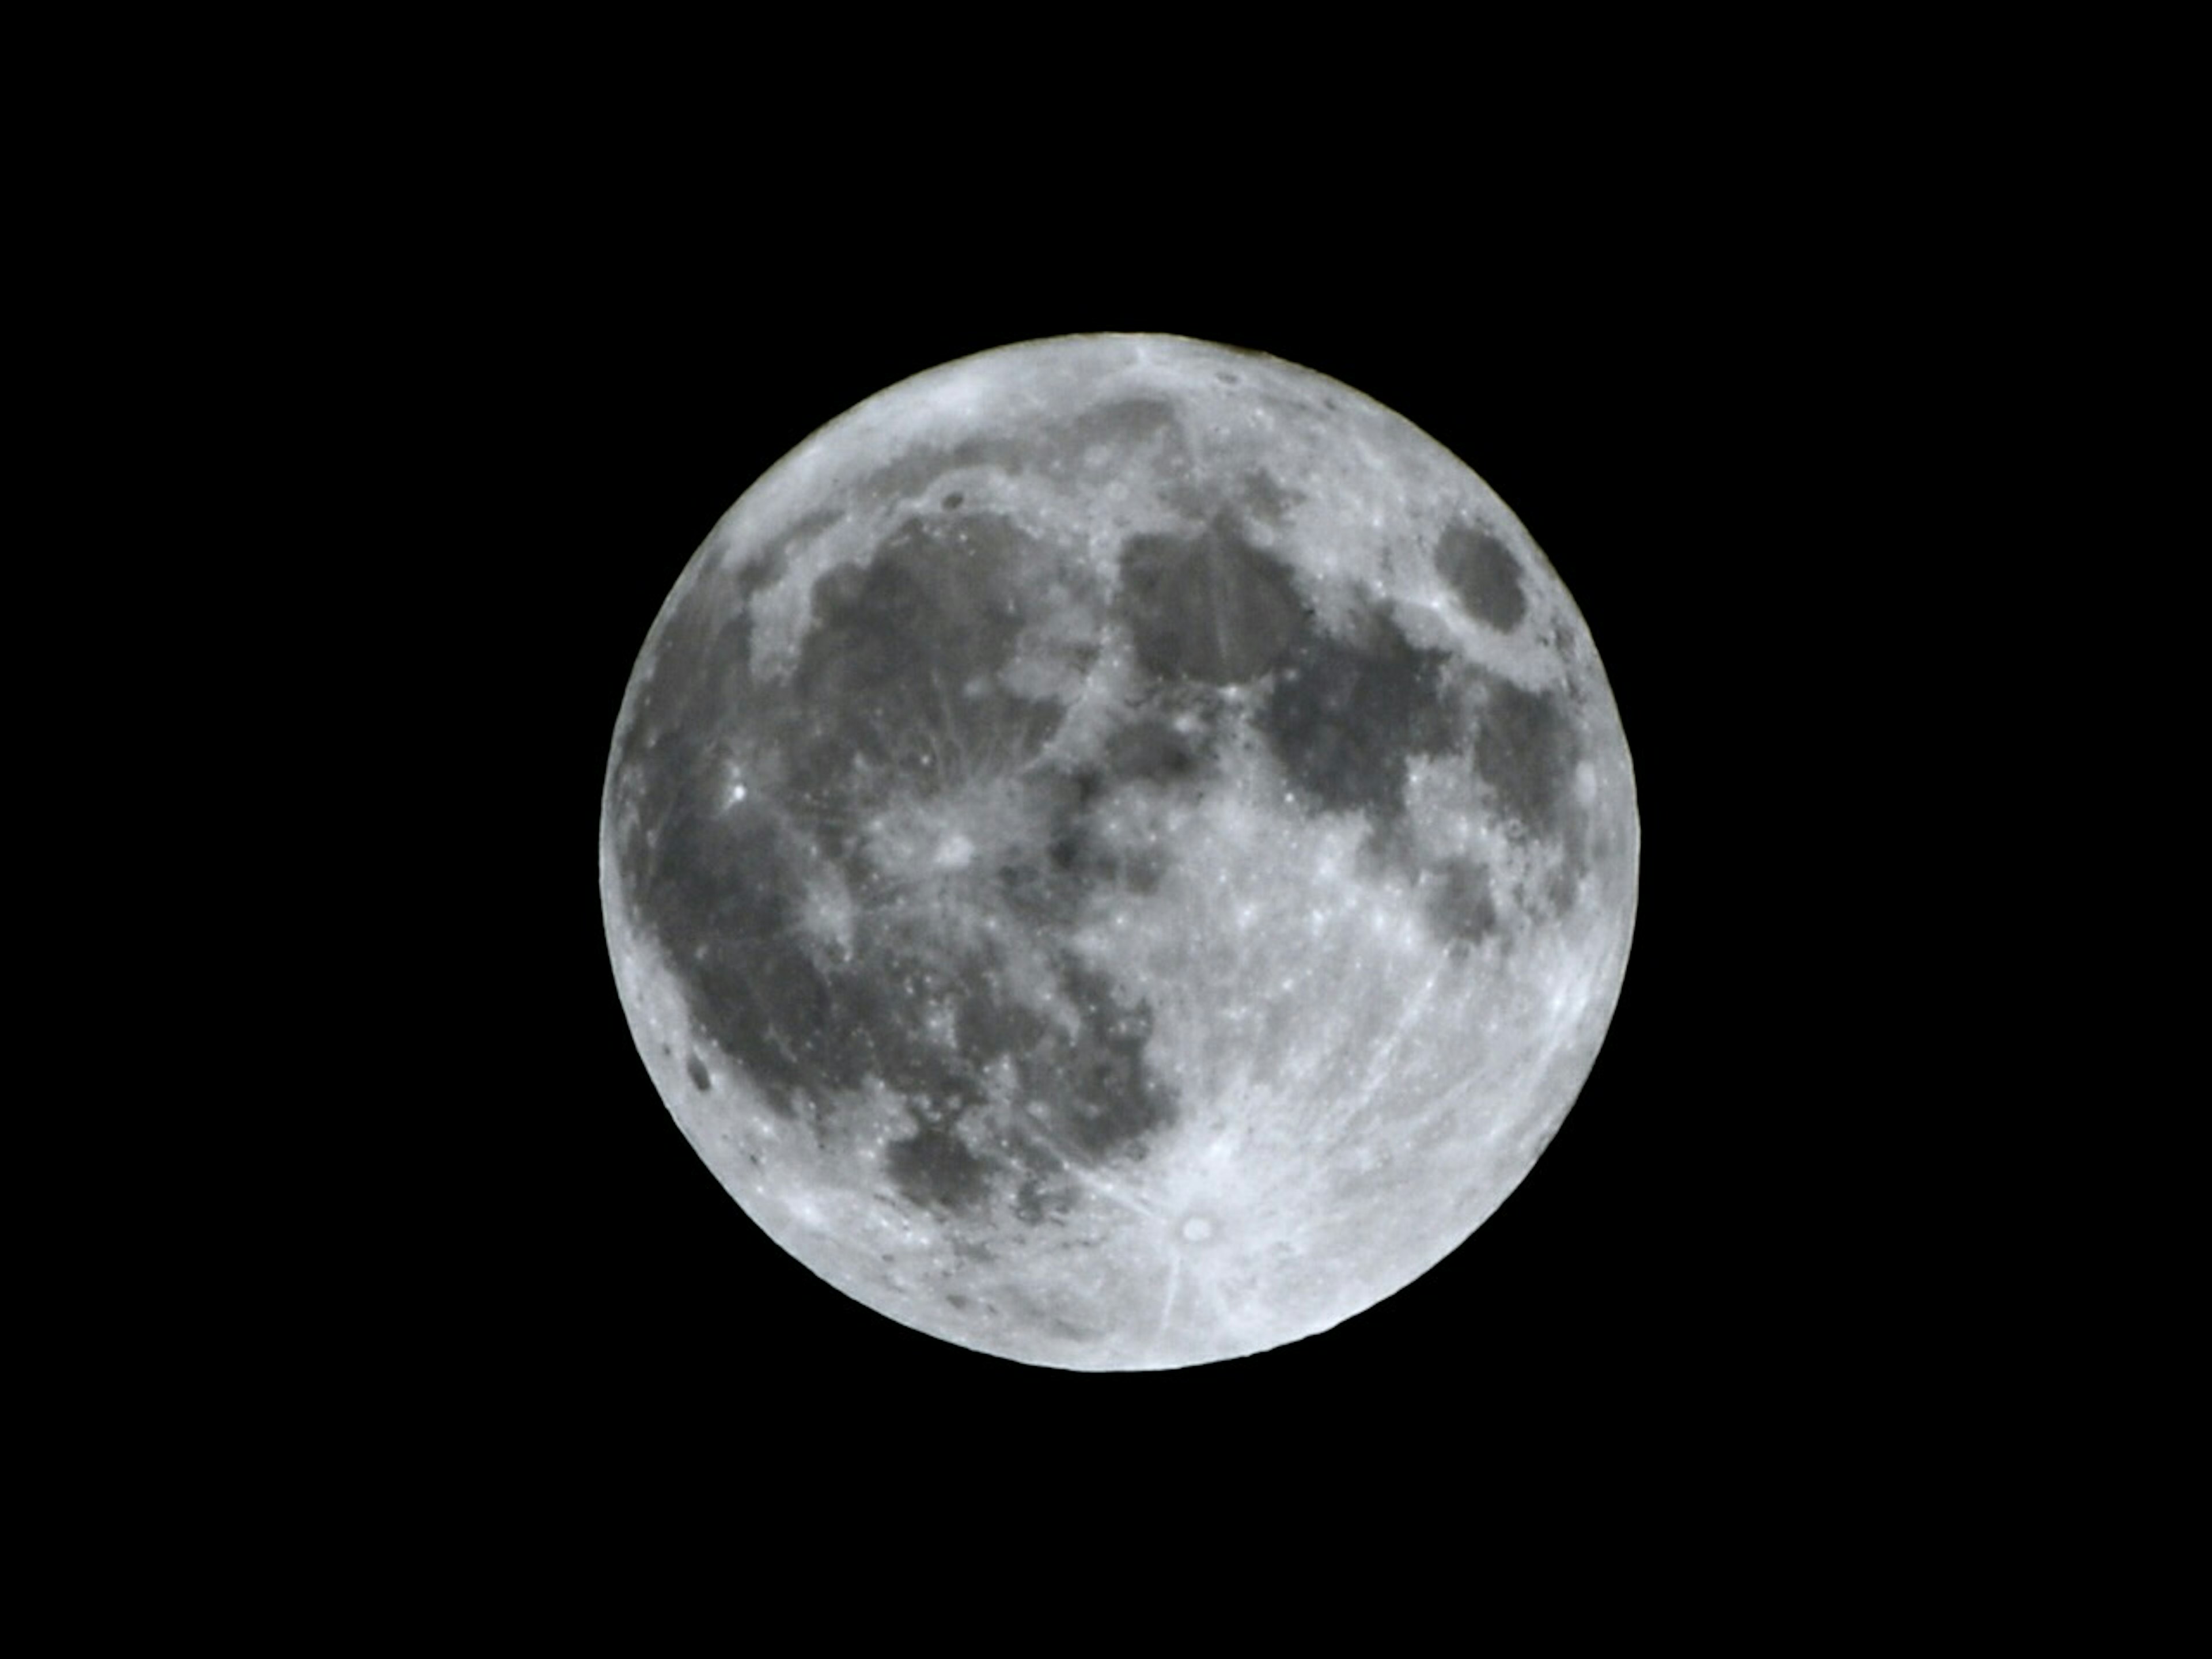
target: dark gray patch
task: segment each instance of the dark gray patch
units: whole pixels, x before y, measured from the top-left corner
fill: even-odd
[[[1500,921],[1489,872],[1485,866],[1468,860],[1455,858],[1445,862],[1425,886],[1425,912],[1431,924],[1445,939],[1456,945],[1476,945],[1498,932]]]
[[[1117,849],[1115,863],[1118,879],[1123,888],[1139,896],[1149,896],[1158,891],[1166,877],[1170,864],[1167,854],[1150,848]]]
[[[1504,810],[1533,834],[1548,839],[1564,836],[1574,817],[1573,776],[1580,755],[1579,736],[1572,718],[1554,696],[1526,690],[1500,676],[1485,675],[1488,693],[1478,716],[1474,756],[1477,775],[1490,784]]]
[[[1077,1014],[1074,1030],[1009,998],[964,1007],[959,1024],[961,1062],[976,1079],[1001,1060],[1012,1060],[1022,1100],[1032,1104],[1041,1141],[1017,1135],[1008,1153],[1038,1188],[1028,1201],[1050,1211],[1064,1206],[1049,1178],[1073,1159],[1086,1164],[1140,1152],[1149,1137],[1175,1119],[1176,1105],[1173,1091],[1146,1064],[1144,1051],[1153,1025],[1149,1006],[1121,1001],[1107,979],[1071,955],[1060,953],[1052,968],[1059,995]],[[970,1086],[954,1089],[939,1109],[951,1121],[978,1103],[981,1092]]]
[[[1063,956],[1057,963],[1060,988],[1079,1012],[1079,1030],[1072,1036],[1058,1024],[1041,1023],[1042,1038],[1018,1061],[1025,1093],[1045,1106],[1047,1121],[1084,1155],[1096,1160],[1138,1151],[1154,1133],[1174,1120],[1173,1094],[1145,1062],[1143,1051],[1153,1024],[1149,1007],[1120,1002],[1107,979],[1071,956]]]
[[[1052,1183],[1033,1177],[1021,1183],[1013,1206],[1016,1218],[1026,1225],[1036,1226],[1061,1219],[1074,1210],[1076,1197],[1074,1191],[1064,1183]]]
[[[1031,756],[1066,713],[1059,703],[1017,697],[997,684],[996,676],[1012,655],[1036,584],[1023,578],[1023,568],[1040,556],[1033,544],[1001,515],[977,513],[927,523],[909,520],[866,565],[836,568],[818,578],[813,594],[813,624],[805,636],[787,708],[794,725],[785,743],[797,775],[812,781],[849,780],[857,757],[884,774],[925,787],[986,765],[1009,769]]]
[[[1118,874],[1110,848],[1086,821],[1077,821],[1055,823],[1046,849],[1047,861],[1056,872],[1070,880],[1091,888],[1114,884]]]
[[[992,1165],[976,1156],[945,1126],[918,1120],[915,1134],[889,1145],[884,1154],[891,1182],[903,1196],[920,1206],[953,1212],[974,1208],[988,1195]]]
[[[1141,718],[1115,732],[1107,742],[1106,755],[1107,768],[1115,779],[1164,785],[1186,784],[1208,766],[1207,744],[1202,740],[1185,734],[1168,721]]]
[[[1386,827],[1403,812],[1407,760],[1415,753],[1447,753],[1462,736],[1444,690],[1445,654],[1413,647],[1387,616],[1371,612],[1352,639],[1339,639],[1316,630],[1307,632],[1282,667],[1256,721],[1299,794],[1326,811],[1373,811]]]
[[[1072,1189],[1052,1177],[1068,1165],[1140,1154],[1146,1140],[1175,1115],[1172,1094],[1146,1065],[1142,1051],[1152,1027],[1150,1011],[1116,1000],[1107,982],[1070,956],[1054,963],[1060,990],[1079,1014],[1074,1031],[1025,1006],[993,995],[990,974],[972,972],[915,986],[912,972],[876,975],[885,989],[877,1006],[868,1006],[855,987],[854,1006],[876,1075],[907,1099],[915,1132],[887,1149],[888,1166],[896,1188],[913,1202],[947,1212],[975,1208],[998,1182],[1012,1183],[1015,1213],[1033,1225],[1066,1213],[1073,1202]],[[1035,1104],[1044,1145],[1018,1133],[1001,1158],[981,1155],[959,1139],[957,1127],[985,1099],[981,1080],[991,1067],[1010,1059],[1024,1099]],[[918,1012],[937,997],[958,994],[955,977],[975,987],[958,1007],[957,1045],[948,1048],[926,1030]]]
[[[969,1297],[955,1292],[945,1292],[943,1298],[947,1304],[956,1310],[963,1311],[971,1305]]]
[[[986,954],[954,952],[909,940],[894,921],[864,915],[852,963],[835,975],[841,1041],[858,1054],[868,1075],[909,1102],[910,1108],[933,1121],[953,1121],[986,1099],[985,1067],[988,1060],[1031,1042],[1036,1016],[996,994],[992,959]],[[931,1021],[940,1010],[951,1012],[955,1040],[948,1044]]]
[[[689,1057],[687,1063],[687,1073],[696,1089],[703,1092],[711,1089],[711,1078],[706,1067],[696,1054]]]
[[[1581,876],[1575,862],[1571,860],[1551,873],[1546,883],[1545,898],[1555,914],[1563,914],[1572,908],[1580,890]]]
[[[1434,552],[1437,568],[1471,617],[1502,632],[1510,632],[1524,617],[1527,607],[1518,565],[1504,545],[1487,531],[1456,522],[1445,531]]]
[[[1296,492],[1286,489],[1269,473],[1255,470],[1246,474],[1241,483],[1243,502],[1255,517],[1273,525],[1281,524],[1289,509],[1301,498]]]
[[[1026,858],[1003,865],[995,874],[1002,896],[1012,910],[1028,920],[1046,926],[1064,924],[1073,919],[1080,907],[1081,896],[1078,884],[1047,858]],[[1072,864],[1074,842],[1069,844]]]
[[[1103,851],[1092,830],[1088,809],[1106,787],[1103,775],[1093,768],[1052,769],[1031,777],[1027,792],[1041,816],[1045,833],[1035,845],[1025,845],[994,873],[1000,896],[1012,910],[1030,925],[1049,929],[1072,922],[1099,882],[1109,878]]]
[[[1042,772],[1030,779],[1030,797],[1041,809],[1045,833],[1040,843],[996,872],[1001,893],[1018,914],[1042,927],[1062,926],[1073,921],[1090,899],[1102,890],[1122,890],[1141,895],[1156,890],[1165,873],[1166,858],[1161,854],[1117,846],[1099,833],[1093,809],[1115,782],[1134,781],[1169,783],[1196,778],[1208,764],[1200,750],[1165,726],[1144,721],[1109,739],[1105,768],[1079,767]]]
[[[1118,604],[1144,667],[1158,677],[1222,685],[1245,683],[1267,672],[1305,627],[1303,611],[1291,574],[1280,562],[1245,539],[1234,520],[1224,514],[1192,536],[1139,535],[1122,548]]]
[[[682,799],[655,840],[645,879],[636,890],[636,912],[663,947],[698,1027],[759,1085],[771,1107],[787,1115],[799,1097],[811,1099],[859,1080],[858,1056],[837,1039],[837,988],[804,950],[796,932],[803,882],[775,817],[757,808],[723,809],[696,786]]]
[[[1143,1051],[1152,1025],[1149,1009],[1118,1001],[1108,982],[1071,956],[1057,958],[1053,969],[1061,997],[1078,1012],[1073,1030],[1006,994],[1003,969],[988,947],[963,953],[903,942],[893,921],[863,915],[852,963],[823,971],[769,951],[765,957],[775,980],[691,975],[727,1010],[718,1036],[776,1101],[799,1097],[811,1111],[828,1109],[832,1091],[878,1084],[904,1100],[916,1129],[886,1154],[897,1189],[914,1202],[947,1211],[971,1208],[1000,1177],[1043,1177],[1071,1159],[1088,1163],[1133,1152],[1175,1113],[1172,1092],[1146,1066]],[[986,1079],[1011,1060],[1024,1100],[1036,1102],[1050,1151],[1042,1163],[1016,1142],[1003,1162],[959,1140],[958,1127],[992,1097]],[[1050,1212],[1063,1205],[1047,1182],[1032,1200]],[[776,999],[787,982],[811,992],[808,1000]],[[951,1041],[933,1016],[951,1012]]]
[[[943,497],[940,505],[945,511],[952,511],[957,509],[963,504],[964,497],[963,494],[956,491],[948,494]]]

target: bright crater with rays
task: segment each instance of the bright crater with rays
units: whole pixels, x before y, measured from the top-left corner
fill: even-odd
[[[600,879],[615,975],[642,1058],[684,1133],[754,1222],[828,1282],[890,1318],[966,1346],[1030,1363],[1085,1370],[1168,1368],[1253,1353],[1329,1328],[1405,1285],[1464,1241],[1528,1170],[1587,1078],[1620,991],[1635,913],[1638,834],[1629,758],[1607,679],[1573,600],[1516,518],[1465,465],[1400,417],[1339,383],[1278,360],[1166,336],[1092,336],[1013,346],[931,370],[874,397],[806,441],[743,495],[684,571],[646,641],[617,721],[603,798]]]

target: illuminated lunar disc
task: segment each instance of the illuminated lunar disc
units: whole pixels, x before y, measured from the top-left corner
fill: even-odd
[[[744,494],[682,574],[644,645],[616,727],[603,805],[600,881],[616,975],[641,1055],[690,1141],[766,1234],[846,1295],[914,1328],[1010,1359],[1080,1370],[1165,1368],[1254,1353],[1333,1327],[1411,1282],[1465,1240],[1528,1170],[1586,1079],[1620,990],[1636,907],[1638,828],[1629,756],[1601,663],[1568,592],[1514,516],[1466,465],[1406,421],[1340,384],[1278,360],[1170,337],[1054,339],[981,354],[893,386],[809,438]]]

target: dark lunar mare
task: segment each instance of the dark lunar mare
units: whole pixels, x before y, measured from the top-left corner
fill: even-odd
[[[1121,550],[1118,605],[1144,668],[1162,678],[1227,685],[1254,680],[1272,666],[1306,626],[1304,610],[1289,572],[1279,562],[1249,543],[1234,516],[1223,512],[1195,535],[1143,534],[1131,538]]]
[[[1403,817],[1407,763],[1413,755],[1449,753],[1465,735],[1445,684],[1446,654],[1414,647],[1386,614],[1370,609],[1346,639],[1307,628],[1279,666],[1257,721],[1293,787],[1308,803],[1331,811],[1370,811],[1380,832],[1391,833]]]
[[[1449,754],[1465,736],[1447,675],[1448,655],[1414,646],[1382,609],[1372,606],[1340,633],[1325,630],[1300,597],[1288,567],[1248,539],[1234,514],[1221,512],[1196,534],[1133,536],[1122,549],[1117,605],[1142,665],[1162,680],[1218,687],[1267,680],[1255,723],[1303,800],[1321,811],[1370,812],[1385,835],[1403,817],[1407,762],[1414,754]],[[1184,744],[1168,726],[1155,724],[1123,735],[1128,759],[1138,766],[1173,767]]]
[[[893,1182],[911,1202],[945,1212],[972,1209],[998,1192],[1011,1195],[1021,1218],[1037,1224],[1065,1208],[1064,1191],[1049,1178],[1072,1164],[1093,1165],[1118,1158],[1141,1158],[1151,1138],[1175,1118],[1175,1097],[1144,1059],[1152,1019],[1148,1007],[1120,1000],[1103,976],[1064,951],[1053,963],[1058,988],[1077,1011],[1073,1032],[1015,999],[988,959],[968,963],[976,978],[999,988],[964,1001],[955,1048],[939,1052],[933,1063],[951,1069],[932,1075],[886,1066],[884,1077],[906,1100],[915,1129],[889,1149]],[[983,1103],[982,1081],[1001,1060],[1012,1062],[1020,1114],[963,1139],[957,1130]]]
[[[818,807],[858,807],[892,789],[950,787],[965,776],[1026,758],[1049,736],[1066,713],[1059,704],[1017,697],[997,684],[996,677],[1011,661],[1031,601],[1021,566],[1041,556],[1031,541],[1000,514],[974,513],[906,521],[868,562],[833,569],[817,580],[812,619],[788,693],[749,700],[765,706],[799,796]],[[847,850],[833,817],[823,827]]]
[[[1172,787],[1191,783],[1209,768],[1212,742],[1203,717],[1197,723],[1197,732],[1187,732],[1170,720],[1141,714],[1112,733],[1107,742],[1107,763],[1112,775],[1119,780]]]
[[[1068,924],[1098,889],[1114,888],[1142,896],[1156,890],[1166,872],[1168,853],[1115,845],[1097,833],[1092,812],[1111,789],[1131,784],[1169,788],[1198,787],[1216,768],[1210,720],[1201,718],[1200,732],[1189,736],[1165,719],[1141,713],[1109,734],[1098,761],[1042,769],[1029,783],[1046,830],[1041,854],[1012,860],[998,872],[1007,903],[1027,919],[1047,927]]]
[[[788,1115],[800,1098],[815,1099],[860,1081],[860,1055],[836,1031],[839,1006],[849,994],[836,973],[817,964],[801,933],[804,862],[777,814],[764,805],[716,806],[695,794],[683,802],[661,828],[649,879],[635,900],[635,912],[661,946],[698,1028],[754,1080],[772,1108]]]
[[[1503,809],[1532,835],[1548,840],[1565,837],[1577,818],[1572,781],[1582,751],[1574,716],[1556,696],[1527,690],[1499,675],[1481,674],[1485,695],[1478,715],[1474,755],[1476,772],[1493,789]]]
[[[1456,522],[1445,530],[1435,550],[1436,566],[1470,616],[1504,633],[1513,631],[1528,609],[1518,565],[1504,545],[1488,531]]]
[[[1498,932],[1499,920],[1490,871],[1480,864],[1462,857],[1443,860],[1425,883],[1424,912],[1430,926],[1455,950],[1479,944]]]
[[[1544,896],[1556,913],[1571,907],[1589,870],[1593,845],[1589,817],[1575,794],[1575,774],[1583,754],[1580,727],[1569,704],[1560,694],[1529,690],[1502,677],[1486,673],[1479,676],[1482,691],[1472,757],[1477,779],[1488,785],[1503,812],[1528,836],[1559,848],[1561,863],[1549,878]]]
[[[722,616],[696,596],[672,617],[641,686],[638,722],[621,762],[638,817],[619,854],[635,915],[660,945],[696,1028],[757,1086],[770,1109],[830,1132],[839,1100],[878,1085],[901,1101],[913,1127],[885,1152],[893,1186],[910,1203],[955,1213],[1002,1201],[1040,1225],[1066,1207],[1066,1188],[1053,1177],[1068,1165],[1136,1157],[1176,1111],[1172,1092],[1145,1063],[1150,1011],[1116,998],[1106,980],[1063,949],[1047,952],[1050,986],[1018,987],[1001,949],[979,928],[941,926],[935,903],[1004,910],[1020,927],[1019,895],[1053,892],[1060,921],[1099,886],[1137,879],[1134,872],[1054,855],[1083,838],[1082,813],[1104,787],[1040,768],[1030,787],[1061,793],[1062,840],[1018,870],[982,872],[944,890],[891,884],[872,862],[864,825],[939,792],[1021,773],[1065,717],[1061,705],[1017,696],[1000,685],[1041,587],[1028,564],[1044,556],[1002,517],[970,514],[906,521],[866,562],[831,569],[813,587],[813,616],[788,687],[755,684],[743,607]],[[1123,737],[1107,760],[1137,773],[1179,775],[1198,764],[1195,747],[1167,727]],[[831,948],[806,928],[808,896],[834,867],[857,902],[848,952]],[[1029,1115],[977,1121],[1008,1068]],[[761,781],[732,800],[730,760],[738,756]],[[1075,1011],[1073,1030],[1038,1011],[1048,1001]]]
[[[709,579],[671,612],[641,671],[630,724],[617,750],[615,783],[631,805],[615,848],[617,868],[636,917],[661,946],[701,1030],[753,1077],[773,1108],[788,1113],[796,1095],[811,1095],[849,1077],[844,1056],[821,1035],[834,991],[797,937],[802,860],[781,817],[764,800],[728,801],[727,763],[738,754],[726,712],[754,702],[749,599],[781,569],[783,544],[775,545],[735,578]],[[785,541],[820,531],[836,518],[825,514],[800,524]]]

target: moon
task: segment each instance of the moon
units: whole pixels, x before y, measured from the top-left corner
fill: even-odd
[[[1639,821],[1620,717],[1587,627],[1558,574],[1510,510],[1465,464],[1402,417],[1328,377],[1269,356],[1171,336],[1102,334],[1015,344],[929,370],[869,398],[800,444],[743,495],[684,568],[645,641],[615,726],[601,807],[599,878],[614,977],[644,1065],[689,1141],[754,1223],[819,1277],[876,1312],[967,1349],[1083,1371],[1170,1369],[1251,1355],[1330,1329],[1408,1285],[1467,1240],[1528,1173],[1586,1081],[1622,988],[1636,911]]]

